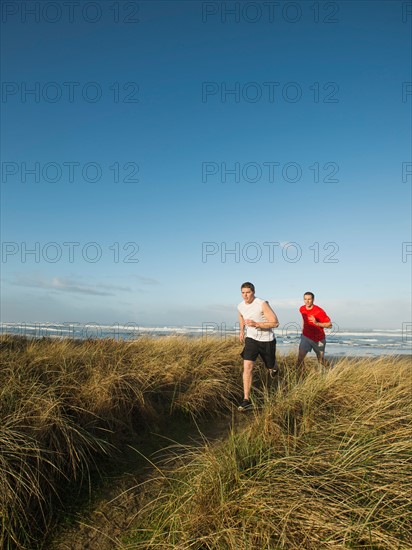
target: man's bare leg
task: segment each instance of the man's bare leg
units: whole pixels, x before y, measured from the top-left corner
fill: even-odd
[[[297,361],[296,368],[300,370],[301,367],[308,352],[304,350],[301,350],[299,349],[298,357]]]
[[[249,360],[244,360],[243,381],[244,395],[244,399],[248,400],[250,399],[250,395],[252,384],[253,372],[254,362]]]
[[[327,368],[329,365],[328,361],[326,360],[324,356],[324,352],[320,352],[318,353],[317,354],[317,358],[320,372],[325,373]]]

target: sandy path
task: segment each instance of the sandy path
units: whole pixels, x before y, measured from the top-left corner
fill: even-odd
[[[177,457],[177,453],[183,452],[184,446],[197,447],[219,441],[226,437],[231,429],[236,430],[247,422],[248,415],[236,413],[231,417],[216,419],[209,419],[198,426],[191,424],[190,428],[179,435],[169,434],[170,440],[159,434],[155,452],[148,454],[149,462],[131,448],[121,472],[108,478],[101,489],[93,504],[87,507],[87,510],[76,514],[71,518],[71,526],[62,528],[56,536],[46,545],[47,550],[115,550],[123,548],[120,539],[132,524],[141,505],[143,487],[148,487],[155,491],[156,481],[160,474],[159,469],[164,473],[167,463],[167,472],[173,471],[173,465],[181,462]]]

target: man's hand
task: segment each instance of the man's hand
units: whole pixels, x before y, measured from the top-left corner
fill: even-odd
[[[308,318],[309,322],[315,325],[317,325],[317,322],[315,316],[311,315],[309,315]]]

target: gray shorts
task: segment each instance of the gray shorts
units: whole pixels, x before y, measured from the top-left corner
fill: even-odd
[[[302,351],[306,353],[310,352],[313,348],[317,356],[320,353],[324,353],[326,345],[326,341],[325,339],[318,342],[312,340],[302,334],[300,340],[299,351]]]

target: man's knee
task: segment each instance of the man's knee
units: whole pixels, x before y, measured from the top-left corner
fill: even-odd
[[[254,366],[254,362],[249,360],[245,360],[244,363],[244,370],[248,372],[252,372]]]

